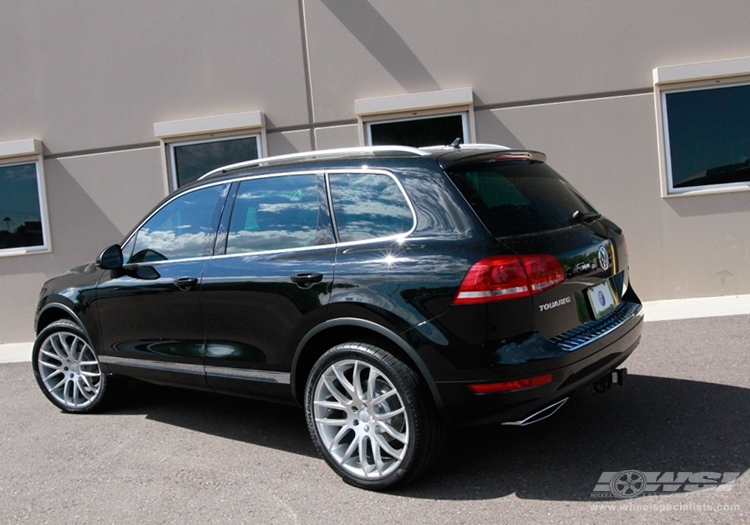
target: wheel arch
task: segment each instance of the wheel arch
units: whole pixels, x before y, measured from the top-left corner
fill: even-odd
[[[66,319],[77,324],[86,336],[90,344],[94,347],[96,341],[92,338],[92,334],[72,307],[60,302],[52,302],[47,304],[39,310],[36,322],[35,331],[37,335],[43,330],[51,324],[60,320]],[[105,372],[107,369],[106,365],[99,364]]]
[[[329,349],[339,344],[350,341],[360,341],[379,345],[412,368],[425,381],[436,407],[442,412],[443,405],[433,377],[426,365],[413,347],[396,333],[381,325],[372,321],[356,318],[336,318],[325,322],[314,328],[305,335],[297,347],[292,363],[291,384],[291,391],[294,401],[301,406],[304,404],[305,385],[310,372],[318,358]]]
[[[51,324],[62,319],[66,319],[74,322],[89,336],[84,324],[72,308],[62,303],[54,302],[46,305],[40,309],[35,328],[35,333],[38,333]]]

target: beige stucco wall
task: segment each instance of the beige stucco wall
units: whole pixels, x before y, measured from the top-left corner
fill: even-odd
[[[41,138],[50,154],[154,142],[153,123],[165,121],[262,110],[273,127],[294,125],[306,121],[307,110],[297,2],[191,1],[172,0],[86,1],[31,0],[22,2],[3,1],[0,20],[3,90],[0,142],[20,138]]]
[[[180,0],[80,1],[34,0],[0,3],[0,78],[4,79],[0,108],[0,142],[32,138],[43,140],[52,253],[0,258],[0,343],[31,340],[34,305],[42,281],[95,257],[102,248],[118,239],[166,193],[163,152],[154,134],[153,123],[255,111],[265,115],[268,155],[359,144],[354,100],[470,86],[473,90],[477,140],[546,151],[550,162],[627,232],[634,285],[645,300],[750,293],[750,192],[661,199],[652,77],[653,67],[750,56],[750,34],[745,29],[750,12],[747,1],[679,2],[592,0],[499,3],[492,0],[397,2],[382,0],[290,0],[274,2]]]
[[[653,95],[637,95],[498,110],[476,116],[481,135],[491,134],[494,128],[512,130],[516,139],[526,147],[546,151],[549,163],[569,180],[601,211],[624,229],[628,245],[634,286],[643,298],[648,300],[674,298],[745,294],[750,292],[750,192],[661,199]]]
[[[659,66],[730,58],[750,54],[750,37],[745,30],[750,8],[745,0],[719,0],[708,2],[632,0],[600,0],[499,2],[491,0],[431,0],[427,2],[395,2],[380,0],[306,0],[315,114],[318,121],[352,118],[355,99],[473,86],[477,105],[531,101],[588,94],[650,88],[652,68]]]
[[[156,147],[135,150],[48,160],[44,162],[52,252],[25,256],[0,257],[0,344],[33,339],[33,320],[39,291],[46,279],[65,272],[71,268],[92,260],[106,247],[120,241],[136,222],[166,195],[160,165],[161,149]]]

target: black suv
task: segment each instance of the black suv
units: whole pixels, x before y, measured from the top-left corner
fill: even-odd
[[[642,328],[641,303],[629,284],[627,248],[620,228],[602,216],[545,162],[544,154],[483,144],[430,148],[379,147],[330,150],[261,159],[218,169],[164,199],[120,244],[105,249],[96,262],[81,266],[44,284],[37,310],[33,370],[42,392],[58,407],[68,412],[91,412],[101,408],[122,388],[126,378],[297,404],[304,408],[310,433],[322,456],[345,481],[364,488],[383,489],[408,480],[422,472],[438,455],[446,426],[496,422],[525,425],[550,416],[574,393],[591,384],[605,385],[638,344]]]

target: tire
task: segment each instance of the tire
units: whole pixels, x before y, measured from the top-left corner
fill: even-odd
[[[38,384],[45,396],[55,405],[66,412],[81,413],[90,413],[100,410],[120,392],[127,382],[125,378],[107,375],[101,372],[98,359],[84,331],[74,322],[67,320],[60,320],[49,325],[40,332],[33,347],[32,358],[33,371]]]
[[[314,366],[308,378],[305,399],[305,410],[309,432],[318,450],[332,469],[351,485],[370,490],[381,490],[394,487],[412,480],[428,468],[438,456],[444,439],[444,429],[421,378],[412,369],[389,353],[373,345],[362,343],[344,343],[334,347],[321,356]]]

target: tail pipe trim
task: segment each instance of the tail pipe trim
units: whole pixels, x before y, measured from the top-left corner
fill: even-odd
[[[569,397],[566,397],[558,401],[529,416],[522,420],[518,421],[503,422],[502,425],[513,426],[526,426],[543,420],[551,416],[568,401]]]

